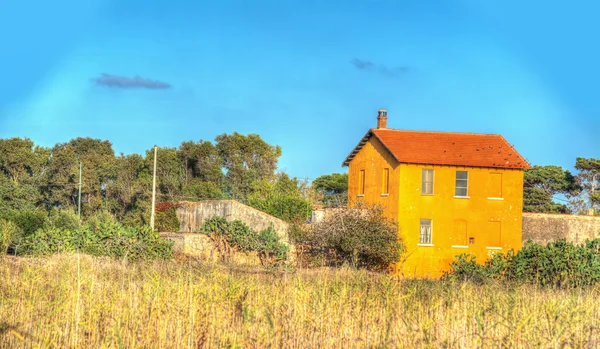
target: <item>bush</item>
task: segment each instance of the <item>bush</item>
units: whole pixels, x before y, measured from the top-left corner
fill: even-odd
[[[47,221],[46,228],[54,228],[61,229],[74,230],[78,229],[80,225],[78,215],[74,211],[68,210],[60,210],[56,209],[51,211]]]
[[[176,208],[172,207],[164,212],[160,212],[156,213],[155,222],[155,229],[160,232],[178,232],[180,229],[180,222],[177,216],[176,212]]]
[[[92,231],[100,230],[104,226],[111,226],[117,224],[118,222],[115,216],[106,210],[100,210],[89,216],[86,222],[86,226]]]
[[[505,254],[500,253],[495,255],[483,264],[477,264],[474,257],[467,255],[461,255],[451,264],[451,271],[446,274],[446,278],[484,282],[491,279],[505,280],[530,283],[542,286],[561,287],[580,287],[597,283],[600,279],[600,239],[588,240],[582,245],[577,246],[563,239],[548,244],[544,246],[535,244],[530,241],[515,255],[511,250]]]
[[[234,252],[238,251],[246,253],[256,252],[263,266],[276,266],[284,262],[287,258],[288,246],[281,242],[275,230],[271,227],[257,233],[241,221],[237,220],[229,222],[224,218],[216,216],[205,221],[202,227],[201,232],[209,237],[217,249],[223,261],[229,261]]]
[[[17,225],[24,238],[34,233],[38,230],[44,228],[48,222],[48,216],[47,212],[42,210],[36,209],[26,209],[24,210],[14,211],[10,214],[9,219],[10,220]]]
[[[352,208],[338,209],[329,214],[323,221],[315,224],[307,235],[305,243],[311,246],[316,253],[327,253],[329,264],[339,264],[346,262],[355,267],[364,267],[370,269],[381,270],[388,269],[391,263],[398,262],[404,250],[404,244],[398,234],[397,224],[385,216],[381,207],[373,206],[368,207],[359,205]]]
[[[0,219],[0,255],[3,255],[7,253],[8,249],[13,242],[15,238],[19,233],[19,229],[17,225],[10,221],[4,219]]]
[[[304,222],[308,220],[312,213],[312,206],[310,202],[304,198],[288,195],[270,195],[263,198],[250,198],[247,203],[248,205],[273,216],[281,219],[287,222],[294,223]]]
[[[162,238],[148,227],[137,228],[133,227],[126,227],[118,223],[102,222],[93,227],[87,226],[74,230],[52,227],[48,229],[41,229],[24,239],[20,253],[34,255],[49,255],[55,253],[79,251],[91,255],[116,257],[134,261],[156,259],[168,259],[172,257],[172,250],[173,242]]]

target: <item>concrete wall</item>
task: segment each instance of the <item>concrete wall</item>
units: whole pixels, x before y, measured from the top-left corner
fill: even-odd
[[[523,213],[523,243],[530,239],[536,243],[544,245],[551,241],[566,238],[567,240],[577,244],[583,243],[587,239],[594,239],[600,237],[600,217],[590,216],[531,213]]]
[[[173,250],[175,254],[182,254],[204,260],[210,262],[215,263],[219,261],[219,254],[209,237],[205,235],[194,233],[160,233],[160,237],[174,241]],[[255,253],[243,253],[239,252],[233,254],[231,262],[238,265],[244,265],[255,266],[260,265],[260,260]]]
[[[180,232],[185,232],[187,233],[199,230],[205,220],[216,216],[223,217],[229,221],[238,220],[242,221],[254,230],[258,231],[266,229],[271,225],[276,230],[283,242],[289,244],[289,223],[263,212],[233,200],[209,200],[198,202],[180,202],[177,211],[177,215],[181,223]]]

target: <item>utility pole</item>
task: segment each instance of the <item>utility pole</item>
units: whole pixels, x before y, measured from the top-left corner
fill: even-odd
[[[82,164],[80,160],[79,165],[79,181],[78,200],[78,216],[79,224],[81,224],[81,199],[82,179]]]
[[[154,230],[155,224],[155,206],[156,186],[156,176],[157,156],[157,147],[155,144],[154,151],[154,160],[153,177],[152,198],[151,219],[151,226],[152,230]]]

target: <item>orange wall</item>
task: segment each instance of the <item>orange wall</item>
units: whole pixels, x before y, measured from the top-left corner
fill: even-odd
[[[349,179],[348,186],[349,204],[352,205],[358,202],[364,202],[372,204],[378,204],[383,207],[387,216],[392,219],[396,220],[398,216],[399,188],[400,180],[400,166],[398,163],[376,138],[372,137],[369,140],[354,158],[349,165]],[[383,172],[384,168],[389,168],[389,191],[388,195],[382,195],[383,179]],[[364,196],[359,195],[359,174],[360,170],[365,170],[365,191]]]
[[[382,204],[388,216],[398,221],[400,234],[408,248],[403,260],[397,267],[397,272],[408,277],[440,277],[456,256],[463,253],[474,254],[481,263],[491,254],[499,251],[504,252],[511,248],[517,250],[521,248],[522,225],[523,171],[516,170],[399,164],[383,146],[373,136],[349,163],[349,201],[351,205],[359,201]],[[457,170],[469,172],[468,193],[469,198],[455,198],[455,175]],[[419,246],[420,218],[432,220],[432,246]],[[421,195],[421,187],[422,169],[434,169],[434,195]],[[384,168],[390,168],[389,196],[382,196],[382,173]],[[359,170],[365,170],[365,196],[359,196]],[[473,243],[469,244],[469,238],[473,238]],[[489,199],[498,196],[502,198]]]

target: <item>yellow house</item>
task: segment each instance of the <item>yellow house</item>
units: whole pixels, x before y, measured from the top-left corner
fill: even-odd
[[[408,277],[440,277],[457,255],[467,253],[475,255],[478,261],[483,261],[494,252],[520,249],[522,236],[523,170],[529,168],[529,163],[500,135],[396,130],[387,128],[387,111],[380,110],[377,119],[377,128],[369,130],[342,164],[349,167],[349,179],[348,192],[350,205],[360,202],[380,204],[387,215],[398,222],[400,235],[406,244],[407,252],[395,267],[396,272]]]

